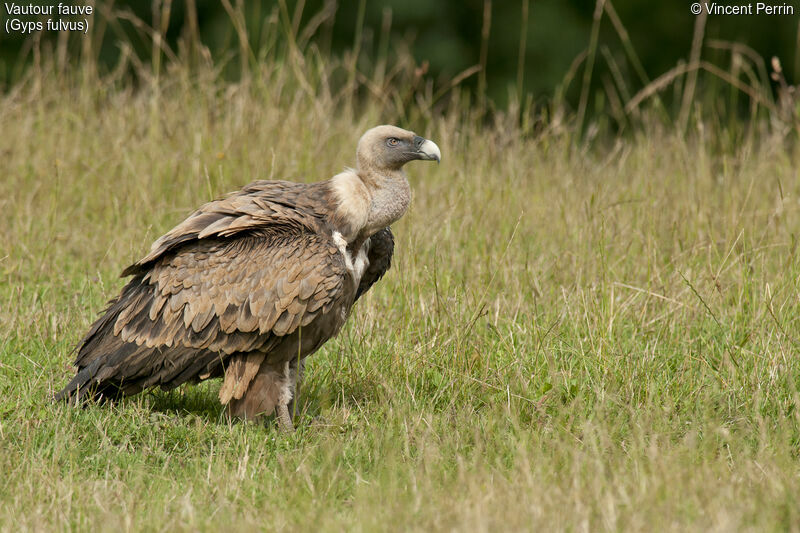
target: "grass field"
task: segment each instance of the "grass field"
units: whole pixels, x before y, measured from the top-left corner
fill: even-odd
[[[621,141],[581,148],[568,131],[555,128],[525,136],[512,118],[483,126],[454,105],[441,115],[368,96],[359,104],[319,89],[323,82],[279,66],[238,84],[166,71],[148,84],[94,83],[92,74],[40,72],[0,97],[0,527],[4,530],[188,530],[236,529],[352,531],[513,530],[798,530],[800,526],[800,306],[797,231],[800,226],[800,194],[795,145],[779,136],[760,135],[731,149],[725,130],[694,124],[684,136],[653,124]],[[166,393],[155,390],[112,406],[67,407],[48,400],[71,377],[71,349],[122,283],[117,274],[199,204],[259,178],[320,181],[353,164],[355,143],[364,129],[389,120],[430,137],[443,149],[442,165],[412,164],[408,169],[415,196],[411,210],[394,228],[398,240],[394,268],[357,306],[344,331],[310,359],[296,435],[283,435],[272,425],[230,423],[216,400],[219,381]]]

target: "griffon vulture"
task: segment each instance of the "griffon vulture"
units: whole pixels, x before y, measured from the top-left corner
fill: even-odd
[[[133,276],[77,346],[76,375],[55,399],[116,398],[157,386],[166,389],[223,375],[219,398],[233,416],[252,419],[275,414],[282,429],[293,429],[290,413],[298,379],[302,377],[303,359],[317,350],[341,329],[355,301],[389,269],[395,243],[389,226],[406,212],[412,194],[402,166],[413,160],[441,160],[437,144],[398,127],[383,125],[368,130],[358,142],[355,169],[348,169],[326,181],[310,184],[281,181],[257,181],[222,199],[205,204],[153,244],[149,254],[123,271],[122,276]]]

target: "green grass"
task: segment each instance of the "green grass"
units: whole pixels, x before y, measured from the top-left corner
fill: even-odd
[[[442,115],[407,102],[366,95],[359,101],[326,91],[321,68],[310,66],[302,75],[277,65],[238,85],[179,71],[139,87],[41,71],[0,98],[0,467],[0,525],[3,530],[210,530],[220,528],[282,530],[797,530],[800,523],[800,323],[800,267],[796,234],[800,224],[800,191],[793,143],[769,137],[723,151],[715,140],[726,133],[698,127],[682,137],[655,125],[610,146],[583,149],[557,127],[535,136],[523,136],[513,120],[482,126],[455,102]],[[302,392],[297,434],[281,435],[276,427],[228,422],[217,402],[218,381],[167,393],[155,391],[119,403],[75,409],[48,400],[70,377],[71,349],[122,282],[116,275],[197,205],[256,179],[322,180],[353,163],[355,142],[365,129],[381,122],[394,122],[433,138],[442,148],[443,163],[409,165],[414,201],[410,212],[394,227],[397,243],[395,267],[358,305],[343,332],[312,357]]]

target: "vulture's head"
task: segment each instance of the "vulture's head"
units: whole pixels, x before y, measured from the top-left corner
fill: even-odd
[[[413,160],[433,160],[440,162],[441,154],[439,147],[432,141],[419,136],[412,132],[390,125],[381,125],[368,130],[359,140],[357,148],[357,161],[360,169],[371,169],[379,172],[383,170],[393,171],[398,170],[406,163]]]

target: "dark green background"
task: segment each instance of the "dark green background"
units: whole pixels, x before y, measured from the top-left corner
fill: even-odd
[[[362,51],[366,59],[377,57],[386,10],[391,12],[390,54],[407,42],[418,63],[429,62],[429,76],[440,82],[479,62],[484,5],[483,0],[390,0],[385,2],[369,1],[365,3]],[[530,0],[523,92],[533,94],[538,100],[550,97],[563,79],[571,63],[588,45],[595,4],[594,0]],[[690,1],[615,0],[613,4],[650,79],[655,78],[688,57],[696,17],[690,13]],[[768,62],[771,56],[780,56],[789,82],[797,78],[797,34],[800,9],[794,2],[795,16],[710,16],[705,38],[740,42],[752,48]],[[505,103],[516,84],[522,20],[522,1],[496,1],[491,2],[491,25],[486,76],[488,96],[500,105]],[[199,0],[197,6],[201,39],[217,58],[237,46],[236,36],[229,17],[220,2]],[[353,46],[360,0],[344,0],[338,3],[333,23],[323,25],[313,38],[324,52],[340,54]],[[4,30],[0,34],[0,77],[7,85],[21,75],[21,66],[32,61],[21,36],[6,34]],[[632,92],[642,87],[642,82],[632,69],[618,36],[608,18],[603,16],[599,44],[607,47],[619,65]],[[279,4],[271,0],[251,1],[244,2],[249,33],[254,50],[265,40],[265,20]],[[168,40],[174,47],[184,28],[186,7],[183,0],[175,0],[171,9]],[[114,9],[129,9],[148,23],[152,23],[153,4],[148,1],[119,1],[114,3]],[[107,65],[113,65],[121,36],[109,30],[103,43],[101,58]],[[128,33],[144,61],[149,59],[148,43],[136,35],[131,23],[119,20],[119,28]],[[702,55],[728,71],[731,53],[706,48]],[[325,0],[309,0],[304,6],[301,27],[323,7]],[[594,81],[599,84],[608,67],[605,57],[598,52]],[[576,103],[580,76],[573,84],[567,97],[572,104]],[[294,13],[298,2],[287,0],[289,15]],[[473,87],[479,82],[474,75],[466,82]],[[55,40],[55,35],[45,35],[45,39]],[[2,5],[3,22],[7,15]]]

